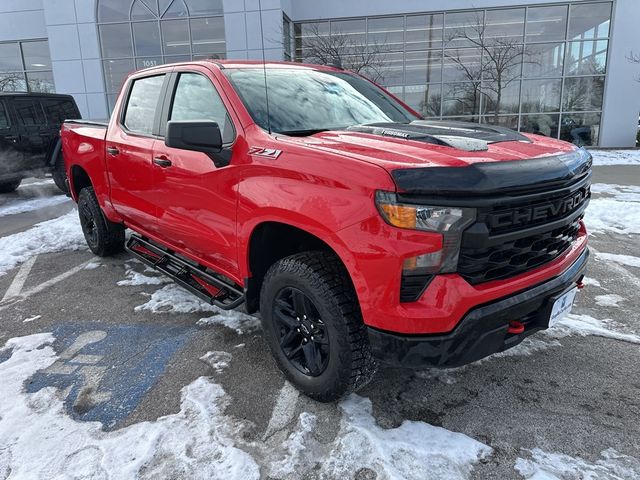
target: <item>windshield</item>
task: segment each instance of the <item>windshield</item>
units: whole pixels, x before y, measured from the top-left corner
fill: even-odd
[[[270,128],[273,132],[294,135],[312,134],[319,131],[341,129],[354,125],[386,122],[407,123],[418,118],[382,90],[361,77],[349,73],[294,69],[267,69],[268,98],[269,114],[267,116],[267,100],[265,94],[265,78],[263,69],[245,68],[247,69],[227,69],[223,70],[240,96],[245,106],[256,123],[264,129]]]

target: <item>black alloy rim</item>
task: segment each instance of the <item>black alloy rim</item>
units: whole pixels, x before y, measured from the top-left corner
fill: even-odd
[[[95,245],[97,241],[98,234],[96,225],[92,214],[88,206],[84,205],[80,209],[80,214],[82,227],[87,241],[91,245]]]
[[[316,377],[322,374],[327,367],[329,356],[329,341],[326,326],[320,317],[318,310],[312,301],[301,291],[292,287],[284,287],[276,296],[273,309],[273,317],[280,347],[284,355],[295,368],[305,375]]]

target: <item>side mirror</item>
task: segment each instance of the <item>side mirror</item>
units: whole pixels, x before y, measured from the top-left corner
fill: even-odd
[[[222,137],[220,129],[216,122],[207,120],[199,120],[195,121],[168,121],[165,139],[165,145],[169,147],[186,150],[197,151],[205,153],[209,155],[220,153],[222,149]]]

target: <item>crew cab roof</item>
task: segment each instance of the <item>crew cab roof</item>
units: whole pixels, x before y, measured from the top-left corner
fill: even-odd
[[[228,60],[206,59],[204,60],[164,64],[134,71],[129,76],[143,72],[150,72],[163,69],[174,66],[185,66],[192,65],[209,66],[213,65],[222,70],[227,69],[254,69],[258,68],[281,69],[313,70],[324,71],[344,71],[343,69],[331,66],[315,64],[308,64],[296,62],[272,61],[265,62],[253,60]]]
[[[73,95],[52,93],[30,92],[0,92],[0,97],[36,97],[40,98],[44,97],[47,98],[58,98],[73,99]]]

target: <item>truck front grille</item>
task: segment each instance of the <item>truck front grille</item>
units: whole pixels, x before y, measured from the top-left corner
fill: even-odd
[[[509,278],[540,266],[553,260],[563,254],[577,238],[581,220],[590,198],[590,174],[576,181],[550,190],[519,196],[506,195],[489,199],[478,199],[478,217],[476,223],[467,229],[463,236],[457,272],[471,284],[477,284],[488,281]]]

